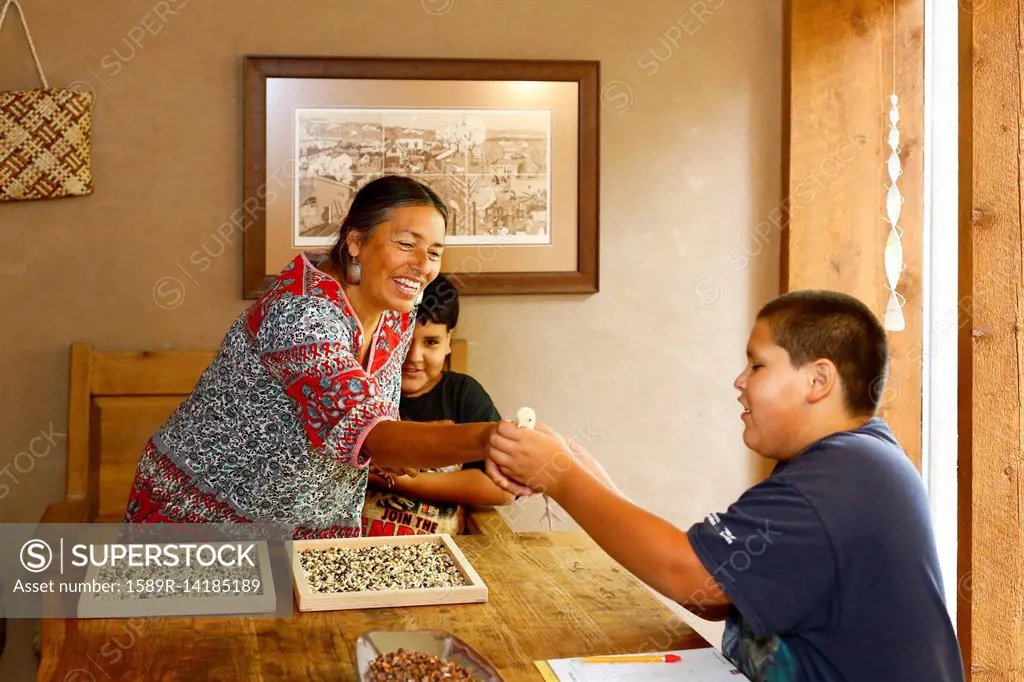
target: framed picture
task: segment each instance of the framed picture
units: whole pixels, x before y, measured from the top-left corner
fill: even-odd
[[[599,63],[594,61],[458,60],[248,56],[244,63],[244,184],[243,297],[257,298],[286,264],[303,250],[326,250],[336,241],[339,227],[356,192],[369,181],[390,173],[416,178],[434,189],[450,209],[442,268],[462,294],[592,293],[598,291],[598,181]]]

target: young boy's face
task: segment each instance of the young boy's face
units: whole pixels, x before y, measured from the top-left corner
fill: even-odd
[[[798,434],[805,418],[806,395],[810,386],[808,370],[794,367],[786,350],[774,343],[767,320],[760,319],[756,323],[749,338],[747,348],[748,364],[733,384],[741,393],[738,399],[745,410],[740,414],[744,424],[743,440],[747,447],[765,457],[776,459],[788,459],[796,455],[794,444],[799,443]]]
[[[440,380],[445,357],[450,351],[450,342],[451,332],[444,324],[428,322],[424,324],[416,324],[411,345],[402,368],[402,395],[409,397],[416,397],[430,391]]]

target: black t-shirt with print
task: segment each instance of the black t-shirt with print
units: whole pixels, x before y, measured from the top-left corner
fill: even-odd
[[[480,383],[471,376],[451,371],[445,371],[440,380],[428,393],[413,398],[402,396],[399,408],[401,419],[420,422],[449,420],[459,424],[467,423],[500,421],[501,417],[492,400]],[[464,469],[484,469],[484,460],[463,464]]]

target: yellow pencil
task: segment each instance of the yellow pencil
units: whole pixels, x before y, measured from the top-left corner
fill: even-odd
[[[659,662],[673,663],[683,660],[677,655],[671,653],[666,655],[644,656],[609,656],[587,657],[580,660],[585,663],[636,663]]]

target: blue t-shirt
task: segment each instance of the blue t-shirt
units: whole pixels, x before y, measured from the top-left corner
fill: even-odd
[[[722,650],[754,682],[963,682],[964,674],[959,647],[945,604],[927,497],[919,475],[882,419],[875,418],[856,430],[837,433],[815,443],[793,460],[778,463],[769,478],[745,492],[724,514],[710,514],[687,531],[695,553],[731,600]]]

